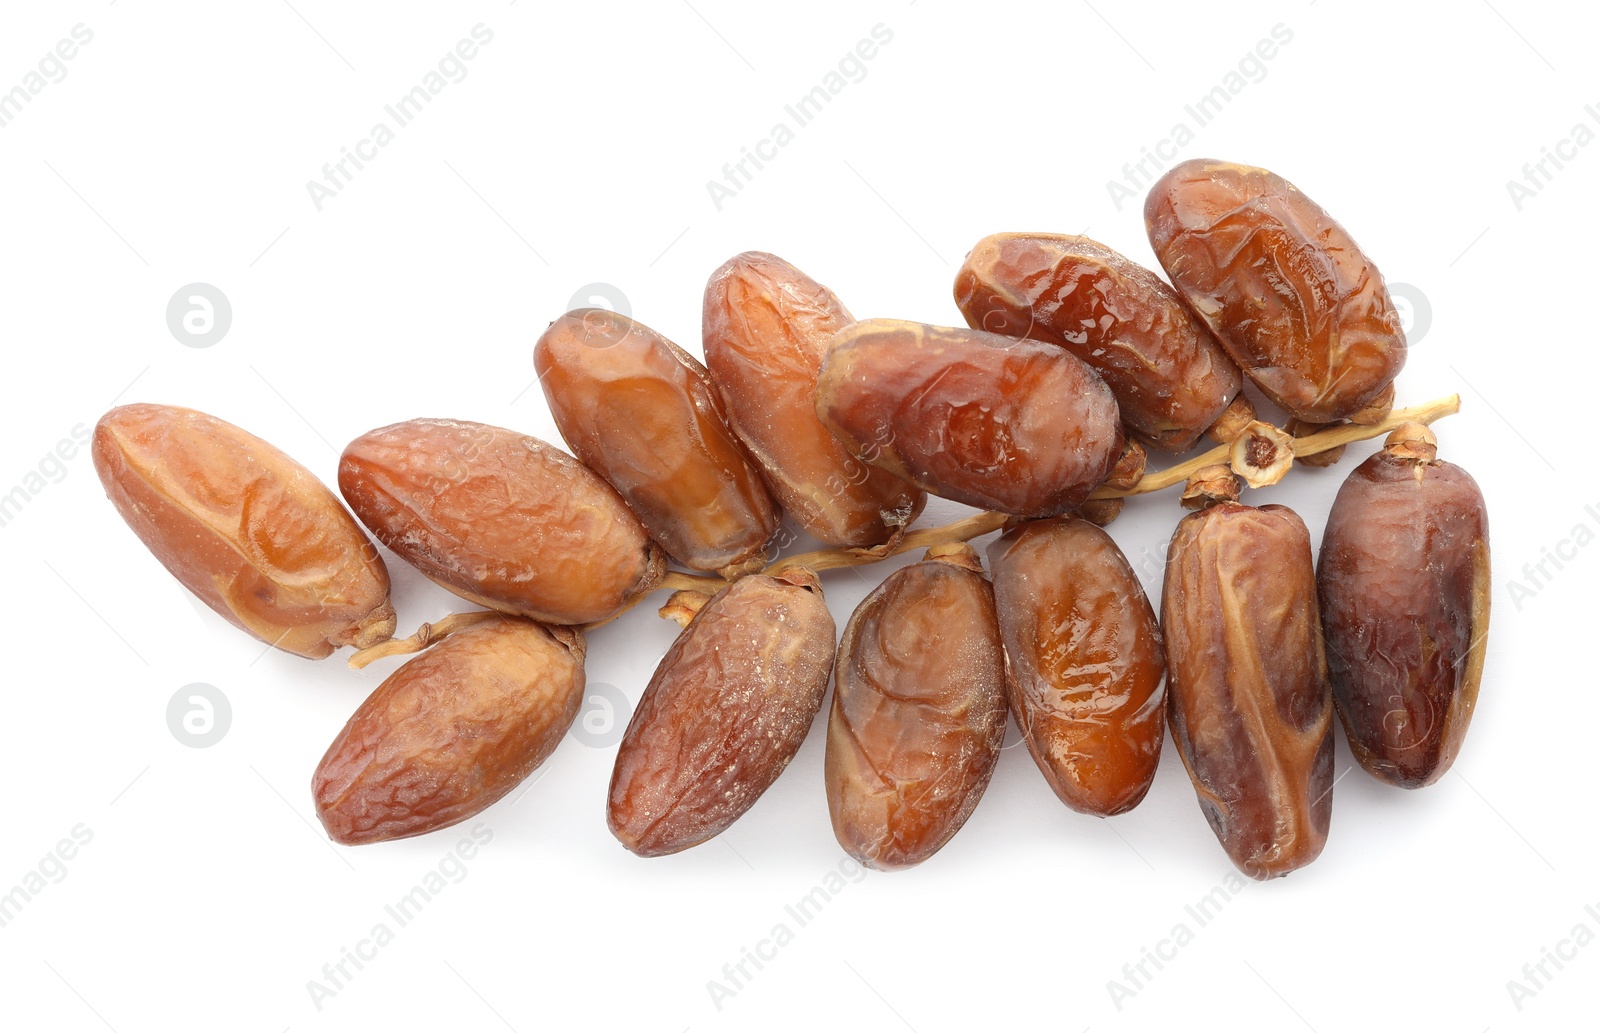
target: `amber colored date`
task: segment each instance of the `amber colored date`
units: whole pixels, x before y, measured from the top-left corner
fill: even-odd
[[[1486,507],[1477,483],[1462,468],[1436,459],[1431,433],[1421,442],[1408,442],[1403,428],[1390,438],[1390,444],[1353,470],[1340,489],[1329,517],[1319,557],[1318,578],[1332,689],[1355,758],[1365,770],[1384,781],[1409,789],[1429,785],[1445,773],[1458,754],[1476,703],[1484,662],[1490,610],[1490,556]]]
[[[665,557],[615,490],[559,448],[510,430],[466,421],[418,419],[375,430],[356,439],[344,450],[338,484],[353,510],[380,541],[444,588],[481,605],[555,624],[574,625],[605,620],[654,587],[665,570]]]
[[[780,258],[756,251],[736,255],[711,275],[704,294],[703,338],[705,361],[726,402],[730,425],[751,454],[781,506],[814,538],[833,546],[864,547],[882,544],[911,524],[926,503],[923,493],[889,472],[866,465],[850,453],[817,418],[814,405],[818,376],[832,335],[853,319],[835,294]]]
[[[553,752],[577,715],[585,686],[583,637],[575,629],[551,629],[519,617],[495,618],[460,631],[400,667],[358,708],[320,761],[311,783],[318,817],[335,842],[352,845],[404,838],[449,826],[477,814],[517,786]]]
[[[818,384],[815,410],[824,423],[857,455],[943,497],[985,509],[1027,517],[1057,516],[1078,506],[1110,474],[1123,450],[1124,436],[1114,395],[1091,369],[1058,346],[962,328],[945,328],[897,320],[871,319],[850,325],[835,335]]]
[[[1148,270],[1102,244],[1082,236],[1004,233],[983,238],[970,252],[957,275],[954,290],[956,303],[973,329],[1059,344],[1096,371],[1115,395],[1124,422],[1137,439],[1168,453],[1188,450],[1219,417],[1242,387],[1239,369],[1171,287]]]
[[[375,547],[333,493],[300,464],[266,442],[223,420],[191,409],[137,403],[111,410],[96,424],[92,446],[93,462],[108,496],[125,521],[169,572],[220,616],[265,642],[299,656],[322,659],[341,646],[366,647],[392,637],[396,622],[387,570]]]
[[[1181,520],[1169,546],[1162,609],[1169,675],[1168,697],[1171,728],[1207,820],[1234,864],[1253,879],[1281,876],[1314,860],[1325,845],[1331,815],[1333,772],[1333,705],[1327,680],[1309,538],[1305,525],[1294,512],[1278,504],[1256,508],[1224,501]]]
[[[834,830],[843,849],[866,866],[886,870],[905,868],[927,860],[955,834],[975,809],[992,775],[1005,732],[1004,659],[992,590],[971,547],[961,545],[931,548],[929,558],[896,571],[862,601],[845,628],[839,650],[825,761],[826,789]]]
[[[835,626],[814,573],[793,568],[773,577],[758,575],[743,578],[707,601],[664,656],[639,702],[619,749],[609,791],[608,826],[624,847],[641,856],[660,856],[692,847],[722,833],[763,795],[795,756],[823,702],[834,661]]]
[[[555,319],[536,344],[533,363],[560,432],[575,455],[619,492],[657,542],[684,566],[736,576],[765,565],[764,546],[776,530],[781,516],[759,474],[728,428],[723,402],[704,367],[675,344],[627,316],[604,309],[580,309]]]
[[[998,614],[1008,662],[1007,697],[1010,710],[1036,763],[1061,801],[1079,812],[1105,816],[1129,811],[1144,798],[1156,773],[1164,736],[1165,698],[1162,688],[1166,665],[1157,617],[1133,569],[1110,536],[1086,519],[1066,518],[1031,522],[1012,530],[991,545],[988,552]]]
[[[1308,423],[1327,423],[1352,416],[1383,393],[1403,366],[1407,350],[1402,326],[1380,272],[1339,223],[1291,184],[1268,170],[1198,158],[1174,166],[1152,188],[1144,205],[1147,230],[1154,252],[1173,283],[1248,376],[1290,415]]]

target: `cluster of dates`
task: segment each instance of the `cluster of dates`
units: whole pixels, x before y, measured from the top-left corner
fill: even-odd
[[[639,701],[618,751],[607,803],[609,828],[630,851],[653,857],[712,839],[751,807],[793,759],[834,684],[824,764],[827,796],[837,839],[861,863],[888,870],[921,863],[953,836],[979,802],[999,755],[1009,714],[1055,793],[1073,810],[1108,816],[1134,808],[1150,788],[1169,724],[1206,816],[1233,862],[1256,879],[1285,874],[1318,856],[1330,825],[1334,710],[1362,767],[1396,786],[1427,785],[1454,760],[1477,695],[1488,615],[1488,542],[1483,500],[1470,476],[1437,458],[1431,431],[1406,422],[1342,486],[1314,569],[1307,527],[1286,507],[1241,505],[1235,469],[1257,484],[1282,476],[1297,443],[1258,420],[1241,390],[1245,376],[1294,419],[1299,437],[1343,420],[1376,425],[1388,415],[1406,344],[1381,276],[1341,227],[1285,180],[1263,170],[1199,160],[1176,167],[1153,188],[1145,209],[1152,246],[1174,285],[1085,237],[1003,234],[981,240],[959,271],[954,292],[968,329],[852,317],[833,293],[774,255],[741,253],[712,274],[703,299],[704,365],[647,326],[607,310],[579,309],[552,322],[535,347],[534,364],[569,453],[511,430],[455,420],[415,419],[366,433],[345,448],[337,477],[347,508],[303,466],[241,429],[194,410],[135,404],[110,411],[95,428],[94,463],[120,514],[178,579],[225,618],[266,642],[307,658],[395,643],[387,572],[367,533],[449,591],[488,608],[414,637],[414,657],[372,692],[329,748],[312,779],[316,810],[333,839],[352,845],[415,835],[462,821],[511,791],[551,754],[577,715],[584,690],[585,633],[659,588],[679,588],[663,611],[684,625]],[[1206,467],[1190,480],[1168,556],[1160,619],[1104,524],[1141,479],[1145,449],[1182,453],[1207,435],[1230,446],[1234,466]],[[926,558],[892,573],[855,609],[838,642],[814,562],[768,559],[783,513],[850,564],[928,543]],[[991,522],[911,532],[928,492],[985,509]],[[1003,527],[983,563],[965,538]]]

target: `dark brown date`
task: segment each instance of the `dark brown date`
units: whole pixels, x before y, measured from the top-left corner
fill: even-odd
[[[1145,220],[1153,251],[1175,286],[1248,376],[1290,415],[1305,422],[1327,423],[1355,415],[1385,391],[1403,366],[1407,352],[1402,326],[1380,272],[1340,224],[1286,180],[1264,169],[1197,158],[1175,166],[1153,185],[1145,204]]]
[[[1124,435],[1114,396],[1093,370],[1058,346],[962,328],[945,328],[897,320],[872,319],[853,324],[835,335],[817,387],[816,414],[855,454],[935,494],[973,506],[1026,517],[1054,516],[1076,508],[1110,474],[1123,450]]]
[[[775,576],[749,575],[716,595],[700,609],[663,658],[639,702],[619,749],[609,791],[608,826],[623,845],[640,856],[658,856],[684,850],[719,835],[758,801],[793,759],[821,707],[834,661],[835,628],[814,573],[793,568]]]
[[[712,376],[726,401],[730,425],[753,457],[777,500],[805,531],[830,546],[867,547],[882,544],[909,527],[926,503],[922,492],[891,473],[866,465],[849,453],[818,419],[814,406],[818,376],[832,335],[853,319],[835,294],[781,258],[758,251],[736,255],[712,274],[705,290],[703,313],[704,355]]]
[[[1162,689],[1166,663],[1156,615],[1133,569],[1110,536],[1086,519],[1068,518],[1032,522],[1012,530],[991,545],[988,554],[1007,662],[1007,697],[1010,710],[1036,762],[1060,800],[1076,811],[1103,816],[1125,812],[1143,800],[1156,772],[1164,736],[1165,697]]]
[[[1280,876],[1314,861],[1325,844],[1331,815],[1333,772],[1333,705],[1327,680],[1309,535],[1298,515],[1281,505],[1253,508],[1235,502],[1222,502],[1183,518],[1169,544],[1161,615],[1169,670],[1168,700],[1171,728],[1207,820],[1234,864],[1253,879]]]
[[[604,309],[580,309],[561,316],[541,335],[534,352],[535,368],[558,428],[574,454],[620,493],[654,539],[684,566],[736,576],[765,565],[764,547],[777,528],[780,515],[759,474],[728,427],[723,402],[704,367],[675,344],[629,317]]]
[[[1096,370],[1115,396],[1124,422],[1137,439],[1165,452],[1185,452],[1219,417],[1240,390],[1242,378],[1238,368],[1202,323],[1187,309],[1176,292],[1152,272],[1099,243],[1082,236],[1004,233],[983,238],[970,252],[955,279],[955,300],[971,328],[1012,337],[1024,337],[1059,345]]]
[[[840,644],[825,758],[826,789],[834,830],[844,850],[865,866],[886,870],[905,868],[928,859],[956,833],[973,811],[990,780],[1004,737],[1006,715],[1002,649],[992,590],[971,547],[961,545],[930,548],[927,559],[896,571],[862,601],[847,624]]]
[[[1328,520],[1319,558],[1318,581],[1333,693],[1354,756],[1366,771],[1386,782],[1408,789],[1436,782],[1457,757],[1477,699],[1484,661],[1490,612],[1490,560],[1486,506],[1477,484],[1463,469],[1437,459],[1432,433],[1413,423],[1393,432],[1386,447],[1354,469],[1339,490]]]

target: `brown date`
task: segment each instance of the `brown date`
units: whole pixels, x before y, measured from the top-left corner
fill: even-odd
[[[375,547],[332,492],[298,463],[268,443],[221,419],[187,408],[136,403],[111,410],[96,425],[92,447],[94,465],[110,500],[130,527],[173,576],[223,618],[265,642],[299,656],[322,659],[343,645],[363,648],[391,638],[396,622],[387,570]]]
[[[759,474],[729,429],[723,402],[703,365],[676,345],[630,317],[604,309],[577,309],[553,322],[536,344],[533,363],[560,433],[577,457],[614,487],[665,551],[690,569],[718,571],[730,577],[760,569],[765,563],[764,546],[776,530],[781,516]]]
[[[662,579],[666,559],[619,495],[599,477],[557,447],[510,430],[466,421],[418,419],[375,430],[356,439],[346,448],[339,467],[339,487],[359,518],[387,546],[443,587],[482,606],[555,624],[572,625],[601,621],[615,615]]]
[[[397,669],[363,702],[328,749],[313,775],[312,790],[318,817],[334,841],[351,846],[408,837],[449,826],[477,814],[517,786],[553,752],[577,715],[585,687],[583,636],[577,629],[551,628],[519,618],[504,615],[459,631]]]
[[[926,861],[957,832],[978,804],[997,762],[1005,731],[1004,658],[991,587],[973,550],[965,544],[930,548],[927,559],[896,571],[863,600],[846,626],[839,649],[825,760],[826,789],[834,831],[845,851],[866,866],[890,871]]]
[[[773,576],[747,576],[710,599],[687,625],[658,666],[637,707],[620,746],[610,786],[607,819],[611,831],[630,851],[645,857],[679,852],[719,835],[750,808],[792,761],[821,707],[834,661],[835,628],[815,574],[797,567]]]
[[[1036,763],[1059,798],[1075,811],[1105,816],[1129,811],[1145,797],[1158,766],[1165,730],[1165,659],[1157,617],[1134,571],[1111,537],[1089,521],[1077,517],[1030,522],[1010,531],[990,546],[988,555],[1007,663],[1008,706]]]
[[[923,493],[893,474],[864,464],[850,453],[817,418],[814,404],[818,377],[831,337],[853,319],[835,294],[780,258],[757,251],[736,255],[712,274],[705,290],[703,313],[704,356],[711,374],[726,401],[730,425],[755,460],[777,500],[807,533],[830,546],[870,547],[889,541],[912,523],[926,502]]]
[[[857,455],[943,497],[988,510],[1029,517],[1057,516],[1078,506],[1111,473],[1123,450],[1124,436],[1114,395],[1091,369],[1058,346],[962,328],[945,328],[897,320],[871,319],[852,324],[835,335],[817,387],[816,410],[823,423]]]
[[[1152,187],[1145,204],[1145,219],[1151,246],[1172,282],[1248,376],[1291,416],[1309,423],[1328,423],[1357,414],[1385,392],[1405,362],[1406,346],[1402,326],[1380,272],[1340,224],[1286,180],[1264,169],[1197,158],[1174,166]]]
[[[1012,337],[1023,337],[1059,345],[1096,370],[1115,396],[1125,425],[1140,440],[1164,452],[1182,452],[1193,446],[1239,393],[1242,378],[1238,368],[1172,289],[1154,273],[1087,237],[1045,234],[1000,233],[979,240],[957,273],[954,290],[956,303],[972,328]]]
[[[1309,536],[1301,518],[1282,505],[1251,507],[1223,500],[1181,520],[1169,545],[1161,612],[1169,674],[1169,718],[1173,734],[1207,820],[1235,866],[1255,880],[1280,876],[1314,861],[1325,844],[1331,815],[1333,772],[1333,705],[1327,680]]]
[[[1436,440],[1427,428],[1411,423],[1392,432],[1385,447],[1353,470],[1340,488],[1329,517],[1319,556],[1318,580],[1333,693],[1354,756],[1366,772],[1405,789],[1427,786],[1442,776],[1458,754],[1476,703],[1484,662],[1490,610],[1490,558],[1486,506],[1477,484],[1463,469],[1436,458]]]

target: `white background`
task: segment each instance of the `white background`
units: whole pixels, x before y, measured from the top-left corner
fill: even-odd
[[[1571,542],[1577,525],[1600,531],[1591,449],[1598,146],[1587,146],[1518,210],[1505,185],[1591,116],[1595,15],[1576,4],[1231,3],[861,4],[373,4],[7,3],[0,32],[0,91],[16,86],[80,22],[94,39],[0,131],[0,336],[6,359],[0,493],[53,473],[0,533],[7,659],[0,701],[0,893],[25,879],[76,825],[93,837],[0,931],[0,1024],[13,1030],[614,1029],[976,1029],[1006,1021],[1054,1031],[1158,1029],[1572,1029],[1593,1021],[1600,947],[1588,944],[1517,1008],[1506,985],[1581,924],[1600,935],[1592,751],[1600,711],[1590,662],[1600,549]],[[557,439],[530,366],[533,339],[585,283],[616,284],[638,318],[697,352],[701,289],[710,270],[741,249],[776,251],[837,290],[856,313],[959,324],[949,285],[967,247],[994,230],[1083,231],[1149,265],[1138,198],[1118,211],[1106,189],[1281,22],[1293,38],[1184,151],[1279,170],[1343,221],[1392,282],[1414,285],[1433,313],[1398,383],[1401,405],[1460,391],[1464,410],[1438,425],[1442,454],[1473,472],[1489,499],[1495,546],[1495,619],[1480,703],[1460,763],[1435,788],[1403,793],[1355,771],[1338,783],[1331,838],[1320,861],[1282,881],[1250,885],[1203,928],[1185,911],[1231,872],[1170,746],[1146,803],[1105,822],[1063,809],[1023,750],[1007,750],[981,807],[949,846],[921,868],[851,882],[803,929],[784,911],[841,866],[821,787],[821,724],[776,786],[720,840],[668,859],[637,860],[608,835],[602,814],[613,751],[567,739],[531,785],[480,817],[493,838],[413,922],[399,929],[383,910],[440,865],[466,828],[359,850],[332,847],[315,821],[307,781],[333,734],[395,663],[360,672],[268,652],[189,598],[116,518],[83,451],[59,466],[44,457],[116,402],[161,401],[209,410],[270,439],[332,482],[342,444],[372,427],[419,415],[478,419]],[[493,43],[320,212],[306,189],[481,22]],[[706,189],[881,22],[894,36],[830,105],[719,211]],[[676,630],[644,607],[592,636],[588,677],[635,700]],[[1177,506],[1171,493],[1136,501],[1111,529],[1154,593]],[[233,325],[218,345],[187,348],[167,329],[167,300],[191,282],[213,283],[232,301]],[[167,701],[191,682],[214,684],[232,704],[232,727],[218,745],[196,750],[168,731]],[[1330,471],[1302,470],[1252,499],[1293,504],[1318,536],[1334,490],[1370,443]],[[403,633],[462,606],[390,557]],[[1182,922],[1194,939],[1118,1009],[1106,987]],[[317,1008],[306,986],[382,921],[395,937]],[[718,1009],[707,986],[783,921],[794,937]],[[870,584],[846,571],[825,580],[840,625]],[[1535,584],[1522,569],[1559,549],[1570,557]],[[962,512],[936,502],[928,524]]]

